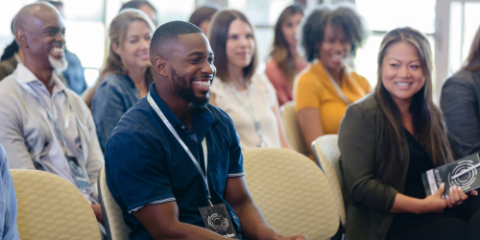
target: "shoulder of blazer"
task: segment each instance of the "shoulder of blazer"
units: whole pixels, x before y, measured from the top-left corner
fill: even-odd
[[[348,109],[352,109],[356,112],[360,112],[362,116],[367,117],[376,115],[381,114],[381,111],[374,93],[369,93],[371,94],[368,94],[364,97],[358,100],[349,106]]]

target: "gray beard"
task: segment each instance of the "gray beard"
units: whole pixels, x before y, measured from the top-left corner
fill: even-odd
[[[62,72],[66,70],[68,66],[68,63],[64,57],[59,60],[55,58],[50,55],[49,54],[48,58],[51,65],[57,72]]]

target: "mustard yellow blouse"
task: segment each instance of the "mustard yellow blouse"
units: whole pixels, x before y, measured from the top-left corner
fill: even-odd
[[[337,134],[340,123],[346,111],[348,105],[338,94],[330,80],[328,75],[321,62],[317,60],[300,73],[295,82],[294,93],[294,100],[296,104],[296,112],[306,108],[316,108],[319,110],[323,129],[325,134]],[[351,103],[360,99],[370,92],[371,88],[367,80],[354,72],[346,72],[344,71],[340,88],[346,98]]]

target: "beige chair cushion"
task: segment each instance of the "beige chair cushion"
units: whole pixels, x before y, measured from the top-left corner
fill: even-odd
[[[287,137],[292,147],[298,152],[305,155],[308,155],[307,145],[305,143],[298,121],[297,116],[295,112],[295,103],[292,101],[284,104],[281,108],[281,113],[282,117],[285,127]]]
[[[110,240],[129,240],[129,234],[131,230],[125,223],[123,216],[122,211],[115,200],[112,196],[107,185],[106,180],[105,168],[101,169],[99,176],[98,184],[100,203],[101,201],[104,218],[105,226],[107,233],[107,238]]]
[[[328,180],[329,180],[334,193],[337,205],[338,211],[340,215],[340,221],[344,227],[346,222],[344,200],[342,190],[342,182],[340,168],[339,164],[340,152],[337,141],[338,141],[338,135],[325,135],[318,138],[312,145],[312,151],[316,161],[319,166],[323,171]]]
[[[256,204],[260,209],[270,225],[284,236],[300,234],[305,234],[310,240],[329,239],[337,232],[339,225],[339,218],[333,193],[329,183],[319,168],[308,158],[294,151],[284,149],[264,148],[259,148],[244,151],[246,179],[249,190]]]
[[[99,227],[92,209],[89,203],[76,187],[62,178],[53,174],[42,171],[19,169],[12,169],[11,173],[13,180],[16,193],[18,208],[18,217],[17,222],[20,238],[32,240],[49,240],[66,239],[70,240],[101,239]]]

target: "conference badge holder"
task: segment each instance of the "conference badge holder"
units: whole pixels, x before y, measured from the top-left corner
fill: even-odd
[[[67,160],[71,170],[74,175],[74,177],[79,189],[83,189],[82,190],[87,188],[90,187],[89,182],[89,180],[82,168],[80,166],[77,159],[75,157],[69,156],[66,153],[65,156]]]
[[[219,234],[225,237],[233,239],[238,239],[237,235],[231,220],[225,204],[223,203],[219,204],[211,205],[199,208],[202,218],[206,228]]]

